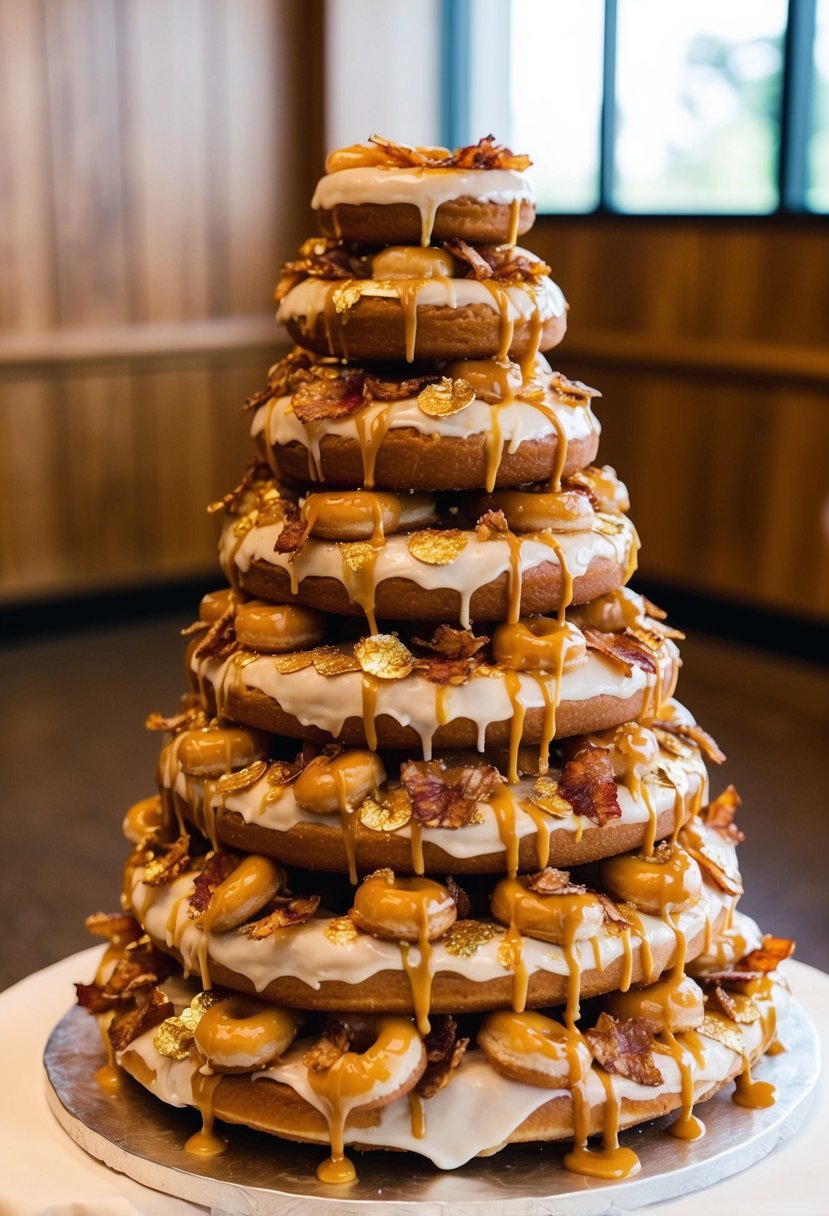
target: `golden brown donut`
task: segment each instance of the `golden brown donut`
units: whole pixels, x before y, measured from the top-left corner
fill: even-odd
[[[535,204],[527,199],[519,200],[517,219],[510,204],[489,202],[462,196],[439,204],[429,235],[433,241],[439,242],[455,237],[472,244],[506,244],[530,230],[535,218]],[[368,245],[419,243],[425,233],[420,210],[414,203],[383,204],[375,203],[350,204],[340,203],[329,209],[321,208],[316,211],[319,228],[324,235]]]

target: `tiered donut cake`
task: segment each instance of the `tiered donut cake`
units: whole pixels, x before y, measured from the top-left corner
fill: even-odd
[[[344,1147],[409,1149],[448,1169],[520,1141],[571,1141],[564,1168],[603,1178],[626,1177],[639,1167],[633,1150],[618,1146],[619,1129],[675,1110],[672,1135],[694,1140],[704,1128],[691,1109],[735,1077],[739,1104],[768,1104],[772,1087],[751,1080],[751,1064],[772,1047],[787,989],[774,970],[792,944],[765,937],[739,912],[734,790],[709,801],[705,761],[724,757],[674,696],[679,637],[652,603],[627,589],[638,547],[624,486],[611,468],[597,466],[596,392],[553,371],[540,353],[563,338],[567,306],[546,265],[515,244],[535,216],[526,160],[488,139],[464,150],[412,149],[377,140],[332,154],[313,201],[324,237],[307,241],[278,284],[279,314],[298,347],[270,370],[267,387],[248,402],[259,458],[223,502],[222,566],[230,586],[204,597],[187,656],[193,685],[176,717],[150,716],[149,727],[167,732],[158,768],[159,793],[129,810],[123,915],[91,917],[90,928],[111,940],[93,985],[79,985],[80,1000],[99,1016],[111,1059],[166,1102],[200,1109],[204,1126],[186,1144],[193,1153],[221,1151],[213,1118],[331,1147],[318,1175],[326,1183],[355,1177]]]

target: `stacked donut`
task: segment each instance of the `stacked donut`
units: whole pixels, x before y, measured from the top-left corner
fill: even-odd
[[[113,1059],[166,1102],[199,1108],[204,1125],[187,1143],[191,1152],[219,1152],[213,1117],[331,1147],[318,1176],[327,1183],[355,1177],[345,1147],[409,1149],[448,1169],[517,1141],[572,1140],[565,1168],[607,1179],[636,1172],[638,1159],[618,1142],[619,1129],[674,1110],[673,1135],[694,1139],[703,1129],[691,1108],[735,1077],[742,1104],[767,1102],[770,1088],[751,1080],[751,1064],[772,1045],[787,991],[774,970],[789,949],[734,910],[742,889],[735,856],[734,791],[709,801],[705,761],[724,757],[675,697],[679,636],[656,607],[627,588],[639,547],[624,486],[612,469],[595,465],[599,428],[591,407],[597,392],[554,372],[541,354],[563,338],[567,306],[546,265],[516,244],[535,216],[527,162],[489,139],[457,151],[406,148],[379,140],[333,153],[312,202],[322,230],[283,271],[278,313],[297,345],[248,404],[260,457],[222,502],[221,561],[229,586],[203,598],[187,653],[191,687],[175,717],[152,715],[148,725],[163,732],[157,794],[130,809],[123,828],[134,847],[124,874],[125,914],[91,920],[110,943],[93,984],[80,986],[81,1001],[99,1014]]]

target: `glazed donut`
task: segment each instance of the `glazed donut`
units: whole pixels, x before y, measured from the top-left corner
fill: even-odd
[[[518,283],[507,285],[465,278],[393,280],[354,279],[328,281],[309,277],[290,290],[280,302],[277,318],[297,344],[316,353],[361,361],[404,361],[534,357],[537,350],[547,350],[559,344],[566,331],[566,303],[558,285],[546,277],[537,285]]]
[[[345,1143],[362,1149],[402,1149],[425,1156],[441,1169],[454,1169],[477,1156],[490,1154],[494,1145],[571,1139],[574,1135],[573,1095],[564,1085],[553,1091],[543,1083],[543,1070],[534,1070],[531,1081],[522,1083],[507,1075],[484,1050],[469,1049],[446,1085],[422,1104],[422,1119],[414,1119],[406,1095],[374,1112],[352,1111],[345,1129]],[[328,1123],[310,1083],[309,1069],[301,1067],[303,1044],[297,1044],[288,1058],[267,1070],[266,1081],[237,1076],[223,1076],[213,1094],[214,1113],[220,1118],[284,1137],[324,1145],[330,1143]],[[698,1104],[720,1090],[749,1063],[754,1066],[774,1036],[770,1028],[785,1017],[789,996],[783,983],[777,982],[757,1002],[761,1017],[739,1028],[745,1055],[736,1047],[736,1035],[713,1038],[702,1029],[695,1034],[693,1052],[686,1048],[691,1094]],[[607,1089],[595,1064],[586,1071],[583,1085],[585,1130],[589,1136],[602,1133],[606,1124],[618,1117],[620,1128],[629,1127],[681,1108],[684,1102],[684,1078],[675,1057],[658,1055],[663,1084],[646,1088],[620,1075],[610,1076]],[[153,1029],[136,1038],[118,1057],[122,1066],[160,1099],[178,1105],[189,1091],[193,1062],[163,1057],[155,1047]],[[681,1049],[685,1046],[684,1035],[677,1036]]]
[[[725,924],[737,900],[706,880],[702,897],[693,907],[675,915],[671,924],[661,916],[637,915],[622,934],[616,924],[562,946],[486,921],[469,921],[429,944],[414,964],[407,941],[387,941],[360,931],[350,918],[321,916],[277,930],[268,936],[250,935],[243,930],[208,932],[186,912],[197,871],[186,871],[164,887],[143,884],[143,866],[138,864],[128,873],[126,899],[152,940],[202,977],[202,982],[250,993],[276,1004],[308,1010],[408,1013],[439,1013],[555,1005],[609,992],[626,984],[652,982],[684,953],[691,960],[706,947],[712,932]]]
[[[283,653],[317,645],[325,638],[326,620],[324,614],[312,608],[297,604],[280,604],[270,601],[242,600],[234,590],[228,588],[208,593],[202,598],[199,609],[199,620],[210,626],[228,614],[232,614],[235,636],[240,644],[263,653]]]
[[[579,745],[608,747],[615,773],[616,796],[622,814],[600,827],[587,817],[556,807],[556,817],[533,802],[536,777],[523,778],[516,786],[501,785],[493,795],[476,803],[474,821],[461,828],[421,826],[412,815],[411,801],[395,783],[387,783],[380,757],[364,750],[348,750],[335,757],[318,756],[294,780],[274,781],[267,770],[242,788],[224,792],[215,784],[188,777],[175,762],[172,742],[164,744],[158,768],[165,794],[181,822],[193,822],[209,839],[245,851],[272,855],[287,865],[338,872],[353,870],[364,873],[387,866],[397,873],[516,873],[542,869],[548,865],[566,868],[637,848],[653,848],[649,842],[676,835],[683,822],[698,810],[708,796],[704,761],[695,747],[679,758],[656,744],[653,754],[648,747],[649,731],[633,724],[643,761],[641,766],[631,762],[626,726],[610,734],[621,737],[619,744],[600,735],[583,737]],[[555,766],[548,778],[558,780],[561,771]],[[527,758],[531,766],[538,761],[535,751]],[[491,754],[488,759],[498,764],[502,758]],[[481,762],[471,756],[462,763]]]
[[[367,876],[355,891],[354,902],[349,914],[356,925],[365,932],[384,940],[409,942],[413,941],[430,942],[442,937],[456,921],[457,909],[454,899],[447,888],[431,880],[420,878],[399,878],[388,868]]]
[[[194,1030],[195,1045],[212,1069],[219,1072],[247,1072],[266,1068],[286,1052],[293,1042],[299,1029],[300,1020],[294,1011],[282,1009],[246,996],[231,994],[210,1005],[201,1016]]]
[[[516,1012],[501,1010],[486,1014],[477,1036],[477,1043],[494,1069],[501,1074],[514,1080],[548,1089],[571,1089],[585,1078],[593,1062],[584,1037],[577,1031],[566,1028],[563,1024],[534,1011]]]
[[[222,565],[226,576],[256,597],[277,602],[296,600],[327,613],[402,620],[459,620],[466,629],[472,620],[495,620],[557,610],[562,604],[587,602],[618,588],[634,573],[639,540],[634,527],[624,516],[594,516],[583,530],[558,533],[547,531],[518,537],[511,533],[483,539],[474,531],[425,529],[411,534],[390,534],[371,551],[356,552],[346,544],[309,538],[296,553],[278,553],[274,547],[283,525],[279,522],[251,527],[240,536],[232,522],[227,523],[221,538]]]
[[[301,517],[310,536],[324,540],[358,541],[363,540],[382,540],[386,533],[407,532],[432,526],[437,520],[434,499],[429,495],[418,493],[403,496],[390,492],[362,491],[323,491],[310,494],[301,502]]]
[[[621,1019],[643,1018],[659,1030],[680,1033],[698,1029],[703,1022],[705,1014],[703,991],[692,977],[684,975],[673,976],[650,985],[612,993],[603,998],[603,1007],[614,1016]]]
[[[284,869],[270,857],[249,855],[244,857],[230,875],[215,888],[204,911],[194,919],[205,933],[225,933],[240,926],[260,912],[274,897],[284,891],[286,884],[286,875]]]
[[[293,407],[293,395],[274,395],[258,407],[251,422],[251,435],[276,474],[298,482],[308,480],[346,487],[360,485],[431,491],[476,489],[523,485],[570,475],[588,466],[598,451],[600,427],[590,405],[596,392],[553,372],[541,357],[526,390],[498,391],[504,368],[490,359],[482,363],[478,371],[469,363],[442,369],[441,375],[456,373],[474,390],[474,396],[461,398],[448,413],[421,408],[417,391],[391,400],[358,398],[352,410],[303,421]]]
[[[535,215],[534,193],[528,174],[517,169],[481,169],[402,167],[387,159],[379,148],[357,146],[332,152],[326,162],[326,175],[318,182],[311,203],[323,234],[368,245],[429,243],[459,237],[472,244],[512,244],[532,226]]]
[[[268,756],[269,740],[262,732],[240,725],[219,725],[214,723],[208,726],[182,730],[174,738],[175,761],[189,777],[217,777],[245,768]]]
[[[664,842],[650,858],[634,852],[607,858],[600,863],[600,880],[614,899],[630,903],[639,910],[652,914],[662,909],[677,911],[688,907],[701,895],[702,879],[699,867],[694,859],[677,844],[671,845]]]
[[[126,839],[137,846],[148,837],[155,835],[164,822],[164,815],[161,796],[156,795],[140,800],[128,809],[122,822],[122,830]]]
[[[354,648],[345,645],[324,653],[326,675],[314,665],[316,651],[286,657],[282,669],[269,657],[241,650],[224,659],[190,657],[190,668],[209,709],[244,724],[287,737],[394,749],[419,747],[427,760],[433,747],[462,748],[510,747],[510,777],[517,765],[517,749],[521,743],[544,745],[553,739],[610,728],[651,711],[674,692],[679,654],[671,641],[665,638],[652,659],[657,671],[633,663],[626,671],[600,653],[585,650],[580,631],[564,625],[563,672],[510,671],[484,665],[459,684],[434,684],[414,670],[401,645],[385,634],[363,644],[381,663],[390,662],[386,679],[361,669]],[[339,660],[332,672],[331,658]]]
[[[492,913],[497,920],[506,926],[514,926],[520,933],[539,940],[566,946],[595,937],[605,920],[604,908],[598,896],[591,892],[540,894],[529,888],[520,878],[501,879],[494,889],[491,902]]]

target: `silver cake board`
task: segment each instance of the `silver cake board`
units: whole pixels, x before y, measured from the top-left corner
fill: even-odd
[[[241,1127],[226,1128],[229,1144],[223,1155],[206,1159],[187,1154],[183,1143],[200,1125],[198,1113],[167,1106],[127,1076],[118,1094],[104,1093],[94,1075],[105,1059],[96,1021],[80,1008],[72,1008],[53,1030],[44,1053],[49,1107],[71,1138],[96,1159],[150,1188],[235,1216],[612,1216],[699,1190],[745,1169],[797,1132],[807,1117],[820,1068],[818,1039],[813,1023],[794,1000],[781,1030],[787,1051],[757,1064],[752,1076],[772,1081],[778,1091],[775,1106],[754,1111],[735,1106],[730,1097],[730,1086],[699,1108],[708,1133],[695,1143],[676,1140],[664,1132],[673,1115],[624,1132],[620,1142],[634,1149],[642,1162],[641,1173],[625,1182],[605,1182],[572,1174],[561,1167],[562,1146],[519,1144],[450,1172],[439,1171],[420,1156],[387,1152],[353,1153],[359,1180],[344,1188],[319,1183],[314,1173],[325,1149],[299,1145]]]

